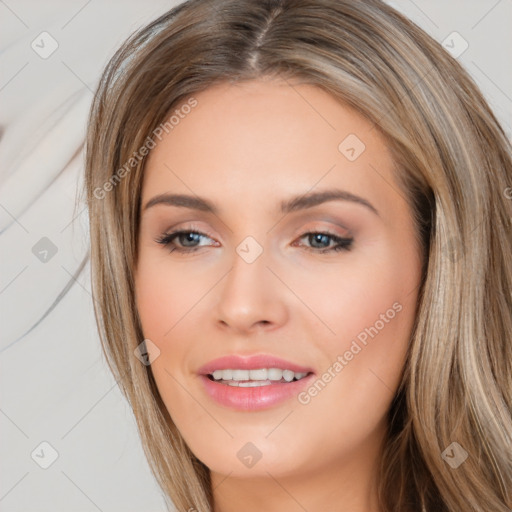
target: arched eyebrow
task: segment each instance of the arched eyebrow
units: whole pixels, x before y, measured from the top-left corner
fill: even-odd
[[[300,210],[310,208],[329,201],[346,201],[356,203],[364,206],[378,216],[379,216],[378,210],[367,200],[361,197],[344,190],[334,189],[320,191],[307,193],[303,195],[294,197],[281,202],[281,213],[289,213]]]
[[[356,203],[364,206],[379,217],[379,212],[368,200],[344,190],[334,189],[312,192],[290,198],[280,203],[280,211],[285,214],[313,207],[329,201],[346,201]],[[156,196],[149,200],[143,208],[143,212],[156,205],[164,205],[194,209],[218,215],[220,210],[210,200],[193,195],[164,193]]]

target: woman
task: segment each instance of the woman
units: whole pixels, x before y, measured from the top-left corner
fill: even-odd
[[[86,187],[90,215],[93,288],[99,330],[110,366],[133,408],[147,456],[163,490],[178,510],[229,511],[243,504],[247,510],[506,511],[512,506],[512,369],[512,272],[510,226],[512,207],[506,193],[512,181],[512,147],[478,89],[458,63],[424,32],[381,1],[273,1],[195,0],[180,5],[130,38],[108,64],[92,108],[87,142]]]

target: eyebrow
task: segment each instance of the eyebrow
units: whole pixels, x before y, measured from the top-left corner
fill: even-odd
[[[344,190],[334,189],[322,190],[324,191],[311,192],[291,198],[280,203],[280,211],[285,214],[313,207],[329,201],[347,201],[364,206],[378,216],[379,212],[368,200]],[[143,212],[156,205],[165,205],[193,209],[211,213],[215,215],[219,213],[218,208],[210,201],[201,197],[182,194],[170,194],[164,193],[156,196],[149,200],[143,208]]]

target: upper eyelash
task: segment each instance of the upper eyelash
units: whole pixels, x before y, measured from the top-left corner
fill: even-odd
[[[338,244],[329,248],[319,249],[308,247],[306,248],[313,252],[320,253],[335,252],[343,250],[350,250],[354,238],[348,238],[340,237],[331,233],[322,231],[311,231],[303,234],[298,238],[301,239],[309,235],[326,235]],[[195,234],[211,238],[209,235],[193,229],[188,229],[186,230],[179,230],[171,233],[165,234],[155,240],[158,243],[167,246],[176,238],[181,234]],[[194,252],[204,246],[199,246],[190,248],[174,247],[171,252],[176,251],[182,253],[187,253]]]

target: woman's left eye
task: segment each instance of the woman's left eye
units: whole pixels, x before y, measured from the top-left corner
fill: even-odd
[[[314,250],[314,252],[326,253],[329,252],[335,252],[343,250],[350,250],[353,242],[353,238],[345,238],[333,234],[322,232],[311,232],[303,234],[299,239],[307,238],[313,248],[308,248],[308,250]],[[331,241],[334,242],[334,246],[329,247]],[[315,246],[319,243],[322,247]],[[321,245],[327,243],[327,247]]]
[[[313,245],[307,248],[310,251],[321,253],[334,252],[342,250],[350,250],[353,242],[353,238],[344,238],[330,233],[322,232],[308,232],[299,237],[299,241],[305,238]],[[167,234],[155,240],[166,247],[171,246],[171,252],[188,253],[196,251],[201,247],[208,244],[195,245],[203,237],[212,239],[207,235],[198,231],[182,230]],[[331,242],[334,242],[334,246],[329,247]],[[177,240],[180,245],[176,245]]]

